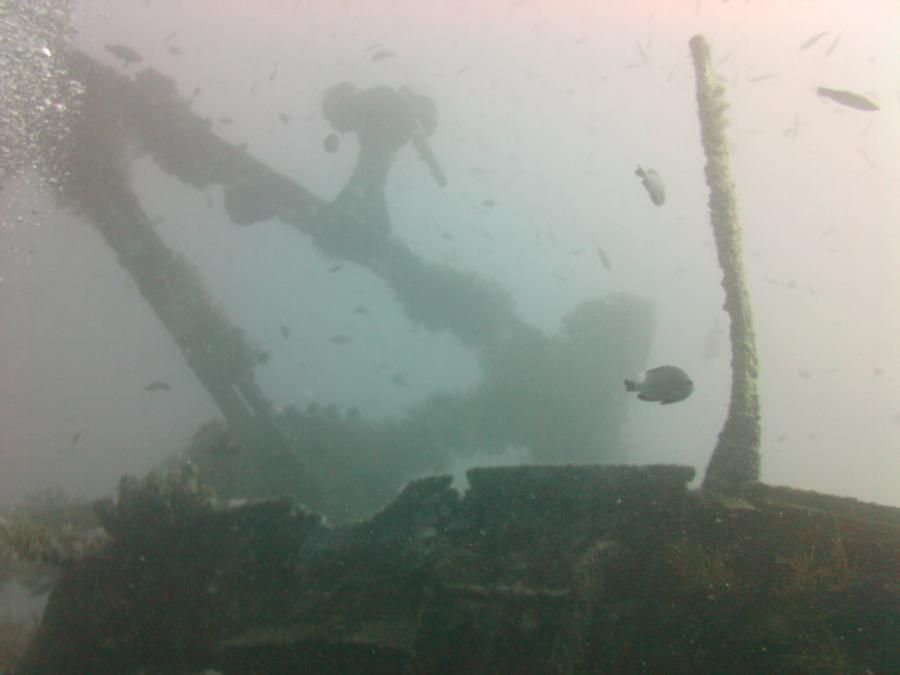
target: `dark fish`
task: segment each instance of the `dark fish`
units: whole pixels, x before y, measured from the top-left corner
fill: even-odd
[[[399,373],[395,373],[391,378],[392,383],[396,386],[402,388],[408,386],[408,380],[403,374]]]
[[[274,81],[277,75],[278,69],[278,64],[276,61],[273,66],[273,70],[270,74],[269,79],[270,82]]]
[[[77,431],[70,440],[70,445],[74,446],[77,445],[80,439],[82,434],[82,430]]]
[[[144,391],[169,391],[173,388],[170,385],[162,381],[154,381],[144,386]]]
[[[829,31],[825,31],[816,34],[812,36],[800,45],[800,50],[804,50],[808,49],[818,42],[820,39],[829,34]]]
[[[179,56],[183,55],[183,50],[179,47],[175,45],[170,45],[168,48],[168,52],[173,55],[175,56]]]
[[[218,121],[222,124],[228,125],[233,124],[234,120],[232,118],[228,117],[220,117]]]
[[[825,53],[825,57],[829,57],[835,50],[842,36],[839,34],[834,40],[829,47]]]
[[[354,310],[354,313],[360,315],[367,315],[369,314],[369,310],[364,306],[360,305],[361,306],[357,306]]]
[[[388,50],[380,49],[372,55],[371,60],[373,62],[379,61],[385,59],[395,57],[394,53]]]
[[[200,94],[202,90],[200,86],[197,86],[194,90],[192,94],[192,98],[194,98]]]
[[[665,188],[661,179],[654,169],[643,170],[639,165],[635,173],[642,179],[642,183],[647,191],[653,203],[658,206],[662,206],[665,202],[666,198]]]
[[[285,325],[281,324],[279,328],[281,334],[283,338],[289,338],[290,336],[290,332],[289,328]]]
[[[768,73],[753,77],[748,79],[748,82],[752,83],[756,83],[764,81],[770,79],[776,75],[773,73]]]
[[[324,150],[330,154],[335,153],[339,148],[340,144],[340,140],[337,134],[332,133],[325,138],[323,142],[323,146]]]
[[[611,263],[610,259],[606,253],[601,247],[597,247],[596,251],[602,265],[606,270],[611,270]]]
[[[177,30],[169,34],[164,38],[164,42],[166,42],[166,43],[170,41],[179,34],[180,30]]]
[[[343,264],[337,264],[329,268],[329,273],[334,273],[339,271],[343,268]]]
[[[118,58],[127,63],[138,63],[142,61],[142,57],[132,48],[125,45],[107,45],[106,50]]]
[[[642,381],[625,380],[626,390],[630,392],[638,392],[638,398],[644,401],[659,402],[663,404],[669,404],[685,400],[693,391],[694,387],[690,378],[682,369],[672,366],[662,366],[647,371]]]
[[[843,105],[862,111],[875,111],[879,110],[879,106],[866,97],[850,91],[833,89],[824,87],[819,87],[816,92],[819,96],[833,100]]]
[[[810,379],[813,375],[808,371],[801,369],[797,370],[797,374],[801,377],[805,379]]]
[[[345,344],[351,341],[350,337],[343,335],[336,335],[329,338],[329,341],[334,344],[339,345]]]
[[[289,124],[291,120],[291,116],[285,113],[279,113],[278,117],[281,122],[285,124]]]
[[[482,206],[490,208],[492,208],[496,206],[496,201],[492,199],[487,199],[482,202]]]

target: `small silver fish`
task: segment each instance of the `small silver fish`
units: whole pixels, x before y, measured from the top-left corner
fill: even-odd
[[[841,104],[858,110],[867,111],[877,111],[880,109],[878,105],[866,97],[850,91],[833,89],[824,87],[819,87],[816,92],[819,96],[833,100]]]
[[[670,404],[684,400],[693,392],[694,386],[688,375],[681,369],[674,366],[661,366],[647,371],[642,381],[625,380],[626,390],[630,392],[638,392],[638,398],[643,401],[658,402],[662,404]]]
[[[650,169],[644,170],[639,164],[635,174],[642,179],[642,183],[647,191],[652,202],[657,206],[661,206],[665,203],[666,197],[665,187],[661,179],[654,169]]]
[[[106,50],[126,63],[136,63],[141,62],[142,58],[137,51],[132,48],[125,45],[107,45]]]
[[[812,36],[801,44],[800,50],[805,50],[810,48],[816,43],[823,37],[829,34],[829,31],[823,31]]]
[[[604,250],[598,246],[596,249],[597,254],[603,267],[607,270],[610,270],[612,266],[610,258]]]
[[[382,49],[375,52],[371,58],[372,63],[381,60],[394,57],[396,55],[388,50]]]
[[[154,381],[144,386],[144,391],[169,391],[173,388],[170,385],[162,381]]]

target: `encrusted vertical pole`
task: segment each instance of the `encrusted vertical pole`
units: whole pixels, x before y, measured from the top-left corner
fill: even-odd
[[[750,304],[743,277],[740,234],[736,201],[730,174],[728,146],[725,131],[727,124],[723,85],[718,82],[712,70],[709,46],[703,35],[696,35],[690,41],[697,83],[697,100],[703,146],[706,158],[705,174],[710,193],[709,208],[719,262],[722,269],[725,298],[724,308],[730,316],[730,335],[732,350],[732,387],[728,415],[707,468],[703,484],[706,488],[727,489],[748,481],[758,481],[760,472],[760,419],[757,380],[758,367]]]

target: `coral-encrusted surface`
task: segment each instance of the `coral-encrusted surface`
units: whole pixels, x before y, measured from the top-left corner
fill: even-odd
[[[687,491],[693,470],[682,467],[530,466],[469,471],[470,490],[461,497],[443,476],[412,482],[395,501],[370,521],[334,528],[288,499],[226,506],[196,485],[190,472],[124,484],[118,501],[100,508],[111,539],[105,550],[70,567],[53,594],[40,631],[19,673],[193,673],[212,667],[223,673],[345,672],[349,673],[552,672],[896,672],[900,605],[900,511],[827,496],[755,485],[737,497]]]

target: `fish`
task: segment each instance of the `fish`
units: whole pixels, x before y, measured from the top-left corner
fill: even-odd
[[[370,61],[374,62],[389,58],[395,57],[394,53],[388,50],[380,49],[372,55]]]
[[[487,199],[482,202],[482,206],[490,208],[494,207],[497,204],[495,200],[491,199]]]
[[[596,250],[599,259],[603,267],[607,270],[611,270],[612,265],[609,257],[605,251],[598,246]]]
[[[125,45],[118,44],[120,45],[106,45],[106,50],[126,63],[138,63],[142,61],[142,58],[139,53],[132,48]]]
[[[369,310],[364,306],[360,305],[361,306],[357,306],[354,310],[354,313],[360,315],[367,315],[369,314]]]
[[[651,402],[658,402],[665,405],[681,401],[690,396],[694,389],[693,383],[685,371],[675,366],[660,366],[647,371],[641,381],[625,380],[626,392],[638,392],[638,399]]]
[[[805,379],[809,379],[813,376],[810,372],[803,369],[798,369],[797,374],[801,377]]]
[[[643,170],[639,164],[635,174],[642,179],[642,183],[647,191],[650,198],[653,203],[658,206],[662,206],[665,202],[666,198],[665,188],[661,179],[654,169]]]
[[[876,162],[861,148],[856,148],[859,155],[865,160],[868,165],[870,169],[874,169],[878,166]]]
[[[805,50],[810,48],[816,44],[820,39],[829,34],[830,31],[823,31],[812,36],[802,43],[799,50]]]
[[[343,268],[343,264],[339,263],[330,267],[329,270],[330,273],[335,273],[339,271]]]
[[[323,147],[326,152],[330,154],[334,153],[339,149],[340,143],[340,139],[337,134],[332,133],[325,138],[323,142]]]
[[[291,120],[291,116],[285,113],[279,113],[278,116],[279,120],[284,124],[289,124]]]
[[[643,48],[640,43],[636,43],[637,48],[643,65],[649,65],[649,59],[646,52]]]
[[[229,117],[220,117],[218,121],[222,124],[226,125],[230,125],[234,123],[233,119]]]
[[[281,334],[283,338],[289,338],[290,336],[290,332],[289,328],[285,325],[281,324],[279,328]]]
[[[153,381],[146,385],[143,389],[145,391],[169,391],[173,388],[167,383],[162,381]]]
[[[405,388],[408,384],[408,380],[403,374],[398,372],[394,374],[391,378],[391,382],[396,386],[400,388]]]
[[[726,63],[736,52],[736,50],[731,50],[719,59],[717,63],[720,65]]]
[[[274,81],[277,75],[278,69],[278,62],[275,62],[273,66],[273,70],[271,72],[269,76],[269,80],[270,82]]]
[[[876,111],[880,110],[878,105],[866,97],[851,91],[834,89],[823,87],[819,87],[816,92],[819,96],[830,99],[843,105],[862,111]]]
[[[825,57],[829,57],[833,53],[837,47],[842,35],[839,34],[834,40],[826,51],[825,53]]]
[[[776,75],[773,73],[768,73],[753,77],[748,79],[748,82],[753,83],[758,83],[770,79]]]
[[[343,335],[336,335],[329,338],[330,342],[337,345],[345,344],[351,341],[350,337]]]
[[[798,116],[795,116],[794,122],[792,126],[785,130],[782,134],[783,136],[792,140],[796,138],[799,130],[798,128],[799,122]]]
[[[164,38],[164,42],[166,42],[166,43],[170,41],[180,33],[180,29],[175,31],[169,34]]]
[[[180,56],[184,54],[183,50],[179,47],[175,45],[170,45],[168,48],[168,52],[174,56]]]
[[[70,445],[74,446],[77,445],[82,435],[82,430],[80,430],[74,434],[70,440]]]

